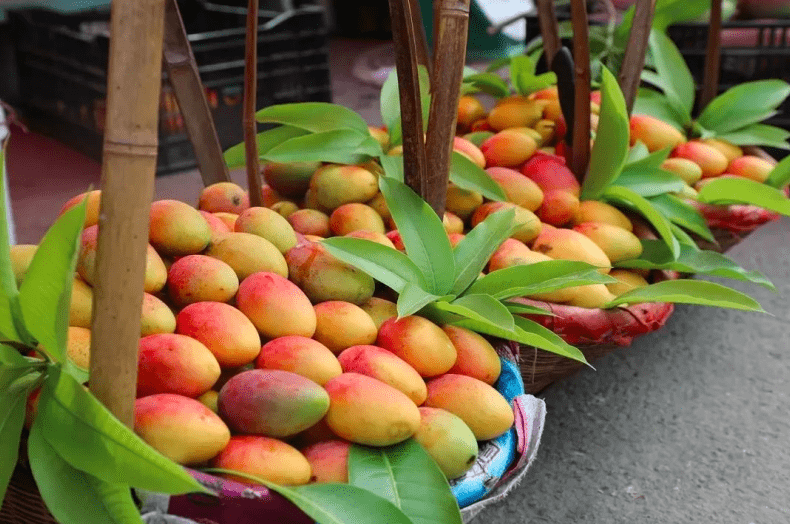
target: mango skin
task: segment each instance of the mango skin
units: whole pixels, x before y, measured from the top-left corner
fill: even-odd
[[[304,235],[313,235],[326,238],[331,234],[330,219],[328,215],[322,211],[308,208],[295,211],[288,216],[287,220],[295,231]]]
[[[420,414],[418,408],[405,394],[389,385],[370,377],[356,373],[344,373],[327,382],[325,388],[331,400],[329,410],[326,416],[326,423],[333,432],[345,440],[371,446],[387,446],[399,443],[413,436],[420,424]]]
[[[479,450],[475,436],[466,424],[457,416],[443,409],[428,407],[419,408],[421,416],[421,424],[413,438],[428,452],[448,479],[459,478],[475,464]]]
[[[540,120],[543,114],[543,110],[546,103],[539,103],[535,100],[531,100],[517,95],[510,97],[501,99],[489,113],[487,119],[489,125],[495,130],[501,131],[508,128],[521,127],[532,127]]]
[[[538,145],[535,139],[529,134],[513,129],[505,129],[491,137],[481,144],[480,149],[485,157],[486,165],[490,167],[512,167],[519,166],[531,157],[537,149]]]
[[[167,279],[167,287],[169,296],[177,306],[182,307],[192,303],[205,301],[226,302],[234,298],[239,286],[239,279],[233,268],[226,263],[219,259],[203,255],[189,255],[175,261],[170,268]]]
[[[726,169],[727,173],[739,176],[753,180],[757,182],[764,183],[768,178],[774,168],[774,164],[762,158],[751,155],[744,155],[731,161]]]
[[[378,334],[376,345],[392,352],[410,365],[423,377],[432,377],[445,373],[455,364],[457,357],[457,352],[450,339],[440,327],[423,317],[412,315],[396,319],[390,319],[383,323]]]
[[[457,351],[457,359],[455,364],[448,372],[454,374],[460,374],[470,376],[491,385],[495,383],[501,372],[501,361],[493,346],[483,337],[475,332],[458,326],[446,325],[441,328],[447,334]]]
[[[442,220],[445,231],[449,234],[459,234],[463,233],[464,227],[463,220],[452,212],[447,211],[443,214],[443,218]]]
[[[669,147],[674,147],[686,142],[685,138],[679,130],[668,124],[656,118],[645,115],[633,115],[630,120],[630,145],[633,146],[637,141],[641,141],[648,149],[651,153]]]
[[[299,198],[303,197],[309,186],[310,180],[317,169],[321,166],[321,162],[304,162],[282,163],[271,162],[264,164],[262,170],[262,174],[265,182],[281,195],[288,198]]]
[[[389,238],[384,234],[362,229],[345,234],[344,236],[352,238],[357,238],[372,241],[396,250],[395,246]]]
[[[541,205],[544,197],[543,192],[539,186],[535,182],[516,171],[512,169],[500,167],[491,167],[486,169],[486,173],[500,186],[505,193],[509,201],[533,212],[537,210]]]
[[[383,234],[386,232],[384,222],[378,212],[370,206],[360,203],[348,203],[340,206],[333,211],[329,218],[330,229],[334,235],[341,236],[359,230],[366,230],[377,233]]]
[[[67,354],[69,358],[74,364],[83,369],[88,369],[90,360],[91,331],[89,329],[73,326],[69,326],[67,336]]]
[[[581,201],[579,207],[577,214],[573,218],[572,225],[577,225],[586,222],[601,222],[606,223],[623,228],[630,232],[633,232],[633,225],[628,217],[615,207],[609,204],[603,202],[591,200]]]
[[[729,165],[726,156],[717,149],[698,141],[691,141],[679,145],[672,151],[672,157],[685,158],[694,162],[702,169],[702,177],[705,178],[718,176],[724,173]]]
[[[301,451],[310,464],[312,473],[310,483],[348,483],[348,460],[351,443],[341,440],[328,440],[330,441],[319,442],[308,446],[301,450]]]
[[[18,244],[16,245],[10,246],[10,257],[12,270],[16,279],[17,289],[20,286],[36,252],[38,247],[37,245],[27,244]]]
[[[577,196],[570,192],[559,190],[550,190],[544,192],[544,198],[541,206],[536,213],[541,222],[559,227],[568,224],[577,215],[580,204]]]
[[[461,188],[451,183],[448,186],[446,197],[446,209],[456,215],[464,221],[467,221],[478,207],[483,203],[483,196],[479,193]]]
[[[260,272],[252,275],[241,282],[236,300],[237,306],[252,322],[262,336],[271,339],[287,335],[299,335],[311,338],[315,332],[317,323],[316,315],[308,296],[294,283],[276,273]]]
[[[286,437],[294,435],[310,427],[323,418],[329,408],[330,398],[326,391],[313,381],[291,372],[276,370],[253,369],[234,376],[220,390],[218,400],[218,408],[220,415],[235,432],[247,434],[255,434],[273,437]]]
[[[249,207],[249,195],[243,188],[232,182],[218,182],[205,187],[200,193],[197,209],[211,213],[218,212],[225,212],[239,214]]]
[[[93,293],[92,288],[81,279],[75,276],[72,286],[72,291],[69,312],[69,326],[76,326],[90,328],[92,320],[92,309]]]
[[[632,271],[621,269],[615,269],[610,272],[610,276],[618,280],[617,283],[606,284],[607,289],[616,297],[635,289],[646,287],[648,284],[644,277]]]
[[[464,156],[482,169],[485,168],[486,160],[481,150],[474,144],[468,140],[459,136],[455,136],[453,139],[453,150]]]
[[[225,212],[217,212],[212,214],[213,216],[223,222],[228,229],[229,232],[233,232],[235,227],[235,222],[238,217],[238,214]]]
[[[510,237],[523,242],[529,242],[536,238],[540,232],[541,222],[535,214],[528,210],[515,204],[508,202],[488,202],[478,207],[471,219],[472,227],[476,226],[491,214],[503,210],[512,209],[514,212],[513,224],[517,227]]]
[[[196,398],[197,400],[210,409],[213,413],[218,413],[217,401],[218,397],[218,391],[210,390]]]
[[[161,200],[152,202],[150,212],[149,242],[158,252],[173,256],[182,256],[202,252],[208,245],[211,239],[211,231],[208,224],[199,211],[185,203],[175,200]]]
[[[458,112],[457,121],[459,126],[467,128],[474,122],[486,116],[486,112],[485,108],[477,98],[469,95],[465,95],[458,98]]]
[[[347,348],[337,357],[344,373],[357,373],[377,379],[397,389],[405,394],[418,406],[424,402],[427,396],[427,389],[421,376],[407,363],[392,353],[382,348],[372,345],[358,345]]]
[[[583,261],[598,267],[601,273],[608,273],[611,268],[611,262],[600,247],[587,237],[578,231],[566,229],[555,229],[542,232],[534,242],[532,249],[537,252],[542,253],[554,259]]]
[[[712,138],[708,139],[700,139],[701,142],[705,144],[714,147],[727,157],[728,162],[732,162],[734,159],[744,155],[742,148],[722,139],[715,139]]]
[[[152,294],[144,293],[142,305],[141,324],[141,337],[162,333],[173,333],[176,328],[176,318],[169,306]]]
[[[662,170],[669,171],[678,176],[687,184],[692,185],[699,181],[702,177],[702,168],[697,164],[689,159],[676,157],[678,158],[668,158],[660,165]]]
[[[172,393],[194,398],[206,392],[215,384],[220,374],[220,367],[215,357],[201,342],[180,334],[156,334],[141,338],[139,342],[137,394],[138,397],[161,393]]]
[[[574,175],[566,165],[563,159],[558,156],[541,153],[537,153],[524,164],[521,169],[522,173],[537,184],[545,194],[551,191],[561,191],[570,193],[578,198],[580,194],[580,184]]]
[[[232,232],[220,238],[207,249],[205,254],[223,261],[235,271],[239,280],[242,281],[250,275],[260,271],[272,272],[284,277],[288,277],[288,268],[282,253],[270,242],[264,238],[253,234],[240,232]]]
[[[91,190],[93,191],[84,192],[73,197],[64,204],[58,214],[58,217],[62,215],[67,211],[82,202],[87,196],[85,220],[83,225],[83,229],[89,227],[98,223],[100,210],[101,190]]]
[[[229,233],[233,230],[226,225],[226,222],[214,214],[206,211],[200,210],[199,212],[207,222],[211,231],[211,242],[214,242],[216,238],[224,234]]]
[[[352,303],[343,301],[326,301],[315,305],[314,309],[317,321],[316,328],[313,338],[323,344],[333,352],[337,354],[351,346],[375,343],[377,335],[376,325],[367,313],[358,306]]]
[[[316,169],[310,181],[310,189],[313,190],[318,204],[332,211],[343,204],[354,202],[364,203],[374,197],[378,191],[378,181],[376,176],[368,170],[359,166],[351,166],[328,164]]]
[[[572,306],[591,309],[596,309],[603,308],[609,302],[615,298],[615,295],[610,292],[606,285],[602,284],[590,284],[592,285],[577,286],[565,289],[566,293],[571,293],[571,296],[565,303]]]
[[[481,381],[464,375],[452,374],[446,374],[431,380],[427,383],[428,396],[424,406],[445,409],[462,419],[472,432],[477,440],[489,440],[500,436],[512,427],[514,420],[513,410],[507,401],[497,390]]]
[[[291,225],[287,220],[274,210],[263,207],[250,207],[239,215],[234,225],[234,231],[239,232],[250,233],[264,238],[273,244],[281,253],[285,253],[297,243],[296,233]]]
[[[187,306],[179,312],[176,318],[176,332],[190,337],[204,344],[214,356],[221,367],[235,367],[247,364],[255,360],[260,351],[261,343],[258,333],[253,323],[238,309],[230,305],[220,302],[197,302]]]
[[[613,263],[637,258],[641,255],[643,248],[641,243],[636,235],[622,228],[610,224],[593,222],[585,222],[574,227],[573,229],[581,233],[589,238],[601,248],[609,260]]]
[[[378,297],[372,297],[360,306],[373,320],[377,330],[378,331],[383,323],[387,320],[391,318],[397,317],[397,303]]]
[[[197,400],[174,394],[158,394],[139,398],[135,402],[134,431],[146,442],[165,456],[182,465],[198,464],[212,458],[225,448],[230,439],[230,431],[223,421],[208,408]]]
[[[255,363],[257,369],[276,369],[295,373],[311,380],[322,386],[331,379],[341,374],[343,370],[336,356],[324,345],[313,339],[301,336],[283,336],[271,340],[262,346]]]
[[[491,272],[518,265],[523,265],[546,260],[551,260],[551,258],[539,253],[532,252],[524,243],[512,238],[507,238],[492,255],[489,261],[488,267],[488,271]]]
[[[263,436],[239,435],[232,437],[227,445],[212,461],[212,466],[217,468],[236,471],[274,483],[287,486],[303,485],[309,483],[311,476],[311,467],[306,458],[297,450],[288,444],[279,440]],[[247,477],[222,473],[222,477],[246,484],[258,484]]]

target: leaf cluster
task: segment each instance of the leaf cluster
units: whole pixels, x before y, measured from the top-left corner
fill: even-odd
[[[537,60],[529,55],[519,55],[499,59],[492,62],[482,74],[470,68],[465,68],[465,73],[462,81],[461,94],[484,92],[498,98],[508,97],[512,92],[522,97],[557,84],[556,73],[550,72],[536,74]],[[496,72],[507,67],[509,84]]]

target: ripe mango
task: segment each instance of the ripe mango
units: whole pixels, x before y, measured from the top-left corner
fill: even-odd
[[[549,190],[544,193],[544,199],[536,214],[542,222],[559,227],[568,224],[577,215],[580,204],[578,197],[569,192],[560,190]]]
[[[420,414],[418,408],[404,393],[385,383],[373,378],[356,373],[344,373],[327,382],[325,388],[331,400],[329,410],[326,416],[326,423],[333,432],[345,440],[371,446],[389,446],[410,438],[420,426]]]
[[[205,254],[211,257],[216,258],[224,262],[232,268],[240,281],[257,272],[272,272],[284,277],[288,277],[288,268],[282,253],[269,241],[262,237],[250,233],[232,232],[220,238],[209,246]]]
[[[483,196],[479,193],[469,190],[463,189],[449,182],[446,197],[446,209],[459,217],[464,221],[468,220],[476,209],[483,203]]]
[[[730,162],[736,158],[744,155],[744,151],[740,147],[729,142],[728,141],[716,138],[710,138],[706,139],[700,139],[701,142],[717,149],[727,158],[728,162]]]
[[[18,289],[21,284],[38,247],[37,245],[27,244],[18,244],[16,245],[10,246],[10,257],[12,270],[16,279],[16,282]]]
[[[420,375],[407,363],[391,352],[373,345],[356,345],[346,349],[337,357],[344,373],[357,373],[371,377],[381,381],[404,393],[418,406],[425,401],[427,394],[425,383]]]
[[[535,124],[535,130],[537,131],[541,138],[539,142],[541,145],[550,143],[554,140],[556,136],[557,124],[553,120],[547,119],[543,119]]]
[[[478,207],[471,219],[472,227],[476,226],[491,214],[495,212],[507,209],[512,209],[515,214],[512,222],[517,227],[510,236],[515,239],[524,242],[529,242],[536,238],[540,232],[541,227],[541,222],[535,214],[525,208],[509,202],[488,202]]]
[[[288,335],[299,335],[310,337],[315,333],[317,321],[315,312],[308,297],[297,285],[280,275],[268,272],[258,272],[243,280],[240,285],[236,300],[237,306],[252,322],[263,337],[271,339]]]
[[[593,309],[602,308],[615,297],[604,284],[593,284],[591,285],[578,286],[570,288],[566,288],[566,292],[572,293],[572,296],[565,303],[572,306]]]
[[[312,444],[301,450],[303,454],[310,464],[312,472],[310,483],[348,483],[348,460],[351,443],[341,440],[331,440]]]
[[[486,160],[481,150],[474,144],[468,140],[455,135],[453,145],[453,151],[457,152],[464,156],[476,165],[482,169],[485,168]]]
[[[543,192],[537,184],[517,171],[508,168],[498,167],[491,167],[486,169],[486,173],[499,185],[507,196],[507,200],[530,211],[534,212],[541,206],[543,199]]]
[[[269,162],[264,165],[262,169],[262,174],[266,184],[272,188],[281,195],[288,198],[299,198],[303,197],[309,186],[310,180],[316,170],[321,166],[321,162],[301,162],[281,163]]]
[[[313,338],[323,344],[337,355],[346,348],[357,345],[371,344],[376,341],[377,333],[376,326],[372,319],[365,311],[355,304],[344,301],[325,301],[313,306],[317,322]]]
[[[390,318],[397,317],[397,307],[396,303],[379,297],[372,297],[360,306],[373,320],[377,330],[378,331],[383,323]]]
[[[274,437],[286,437],[294,435],[318,422],[328,412],[330,397],[324,389],[314,382],[300,375],[282,370],[253,369],[234,376],[219,390],[218,407],[220,415],[234,431],[247,434],[256,434]]]
[[[524,97],[518,96],[514,96],[501,99],[489,113],[487,119],[490,126],[497,131],[501,131],[508,128],[521,127],[533,127],[542,117],[544,108],[547,104],[547,102],[535,100],[530,100]]]
[[[243,188],[232,182],[218,182],[205,187],[201,192],[198,203],[198,209],[209,213],[220,212],[225,212],[239,214],[249,207],[249,195]]]
[[[390,351],[408,363],[423,377],[432,377],[445,373],[455,364],[457,357],[457,352],[450,339],[440,327],[425,318],[414,315],[410,315],[399,319],[393,318],[384,322],[379,329],[376,345]]]
[[[594,222],[605,223],[620,227],[630,232],[633,232],[633,225],[626,215],[614,206],[603,202],[592,200],[588,200],[580,202],[578,211],[572,221],[573,226],[586,222]]]
[[[464,228],[464,224],[460,217],[451,212],[446,211],[443,215],[443,220],[442,220],[444,228],[448,235],[455,234],[459,234],[463,233]]]
[[[92,316],[93,292],[91,287],[78,277],[75,277],[72,286],[72,291],[69,312],[69,326],[77,326],[87,328],[91,328]]]
[[[289,215],[286,219],[295,231],[304,235],[313,235],[321,237],[328,237],[331,231],[330,226],[330,220],[328,215],[318,210],[307,208],[295,211]]]
[[[521,169],[522,173],[537,184],[545,194],[553,190],[558,190],[571,193],[577,197],[580,195],[580,186],[578,180],[566,165],[562,157],[542,153],[538,153],[528,160]]]
[[[455,374],[446,374],[431,380],[427,383],[428,396],[424,406],[444,409],[458,416],[469,428],[477,440],[489,440],[500,436],[512,427],[514,420],[513,410],[505,398],[495,389],[489,385],[477,379],[463,375]]]
[[[215,212],[217,213],[212,213],[212,215],[222,221],[227,227],[229,232],[234,231],[235,226],[235,222],[238,217],[238,214],[223,212]]]
[[[207,407],[197,400],[179,395],[163,393],[139,398],[135,401],[134,414],[134,431],[146,442],[165,456],[182,465],[198,464],[210,459],[226,447],[230,439],[230,431],[223,421]]]
[[[524,243],[508,237],[492,255],[489,260],[488,271],[491,272],[508,267],[530,264],[538,261],[551,260],[550,258],[540,253],[536,253],[530,250]]]
[[[687,141],[680,131],[671,125],[651,116],[643,115],[633,115],[630,120],[630,145],[633,146],[637,141],[641,141],[648,149],[650,153],[667,148],[673,148]]]
[[[311,476],[311,467],[306,458],[297,450],[285,442],[272,438],[254,435],[238,435],[232,437],[227,445],[212,461],[212,467],[228,470],[236,471],[274,483],[287,486],[303,485],[309,483]],[[248,477],[222,473],[222,477],[246,484],[258,484]]]
[[[428,407],[420,407],[421,422],[414,438],[431,456],[448,479],[453,479],[461,476],[475,464],[479,452],[477,442],[474,434],[461,418],[443,409]]]
[[[702,177],[702,168],[694,162],[688,159],[676,157],[678,158],[668,158],[660,166],[664,171],[669,171],[678,176],[687,184],[692,185],[699,181]]]
[[[331,232],[335,235],[342,236],[357,230],[365,230],[382,234],[386,232],[384,221],[376,210],[369,206],[361,203],[348,203],[340,206],[333,211],[329,218],[329,224]]]
[[[385,223],[389,222],[392,219],[391,214],[387,206],[386,201],[382,193],[378,192],[371,200],[365,203],[370,207],[377,211],[377,212]]]
[[[284,200],[286,201],[275,202],[271,207],[271,209],[281,215],[282,217],[287,219],[288,216],[299,209],[299,206],[295,202]]]
[[[458,114],[457,119],[458,125],[464,128],[468,128],[474,122],[486,116],[486,109],[478,99],[470,95],[465,95],[458,98]]]
[[[726,156],[717,149],[698,141],[694,140],[689,142],[678,145],[672,152],[672,157],[685,158],[694,162],[702,169],[702,177],[705,178],[718,176],[724,173],[728,166],[728,162]]]
[[[367,230],[361,229],[359,230],[353,231],[346,234],[344,236],[353,238],[357,238],[372,241],[396,250],[395,246],[389,238],[384,234]]]
[[[263,206],[269,208],[276,203],[285,200],[285,197],[281,195],[273,188],[267,184],[264,184],[261,188],[261,202]]]
[[[311,380],[322,386],[329,380],[341,374],[343,370],[336,356],[323,344],[313,339],[297,335],[292,336],[282,336],[269,341],[261,348],[255,364],[257,369],[276,369],[295,373]]]
[[[347,165],[326,164],[317,169],[310,180],[310,188],[314,191],[316,200],[318,204],[330,210],[334,210],[341,205],[353,202],[363,203],[373,198],[378,191],[378,181],[376,176],[368,170],[359,166]]]
[[[597,267],[601,273],[608,273],[611,268],[611,262],[603,250],[593,241],[578,231],[566,229],[546,230],[540,234],[533,244],[532,251],[542,253],[554,259],[583,261]]]
[[[218,391],[210,390],[196,398],[197,400],[210,409],[213,413],[218,413],[217,401],[218,399]]]
[[[774,168],[774,164],[766,160],[756,156],[750,155],[745,155],[731,160],[726,170],[727,173],[747,178],[762,183],[766,181]]]
[[[448,336],[456,349],[457,355],[456,363],[448,372],[454,374],[460,374],[470,376],[491,385],[495,383],[501,372],[501,361],[494,348],[486,339],[477,333],[465,328],[450,325],[446,325],[441,328]]]
[[[616,297],[632,290],[648,286],[648,282],[640,275],[632,271],[620,269],[615,269],[610,272],[610,276],[618,280],[617,283],[606,284],[607,289]]]
[[[205,301],[226,302],[234,297],[238,289],[239,279],[232,267],[219,259],[203,255],[189,255],[179,259],[173,263],[168,273],[167,284],[169,296],[177,306],[182,307],[192,303]]]
[[[488,138],[494,135],[495,133],[491,131],[476,131],[463,135],[463,139],[464,138],[479,148],[482,143]]]
[[[64,204],[58,214],[58,217],[62,215],[67,211],[83,201],[87,196],[85,220],[83,225],[83,229],[89,227],[98,223],[100,210],[101,190],[91,190],[93,191],[84,192],[73,197]]]
[[[643,248],[641,243],[638,237],[629,231],[620,227],[605,223],[591,222],[586,222],[581,224],[574,226],[574,230],[581,233],[590,239],[602,249],[608,259],[613,263],[637,258],[641,255]]]
[[[251,207],[240,214],[234,225],[235,231],[253,234],[261,237],[271,242],[282,254],[291,248],[296,245],[297,241],[295,231],[289,222],[277,212],[271,209],[263,207]]]
[[[194,398],[206,392],[215,384],[220,374],[220,368],[217,360],[204,344],[192,338],[178,334],[155,334],[141,338],[139,342],[137,394],[138,397],[161,393],[172,393]]]
[[[389,135],[386,128],[380,128],[376,127],[368,126],[368,130],[371,135],[381,146],[383,151],[387,151],[389,147],[390,143]]]
[[[176,328],[176,318],[169,306],[152,294],[144,293],[142,305],[141,322],[141,337],[155,334],[166,333],[173,333]]]
[[[86,328],[70,326],[67,333],[67,354],[69,358],[74,364],[83,369],[89,369],[90,357],[91,331]]]
[[[515,128],[502,130],[481,144],[480,149],[483,153],[487,166],[506,167],[513,167],[521,165],[531,157],[537,149],[538,145],[535,139],[531,134]]]
[[[175,200],[160,200],[152,203],[150,210],[149,243],[159,252],[167,255],[178,256],[200,253],[207,247],[211,239],[211,229],[198,210],[183,202]]]
[[[254,361],[260,352],[261,341],[255,326],[241,311],[230,305],[220,302],[207,302],[195,302],[187,306],[179,312],[176,318],[176,332],[190,337],[203,343],[214,356],[221,367],[235,367],[244,365]]]
[[[224,221],[214,214],[206,211],[200,210],[199,212],[207,222],[211,231],[211,240],[212,242],[221,235],[228,233],[232,231],[226,224]]]

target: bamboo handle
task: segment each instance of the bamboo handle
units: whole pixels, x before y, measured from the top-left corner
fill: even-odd
[[[248,6],[245,49],[245,74],[243,115],[245,151],[248,188],[251,206],[258,207],[262,206],[262,182],[261,178],[257,145],[257,126],[255,117],[257,86],[257,51],[258,29],[258,14],[259,0],[248,0]]]
[[[711,0],[711,10],[709,31],[706,54],[704,79],[699,108],[705,108],[717,94],[719,81],[721,58],[721,39],[722,17],[722,0]]]
[[[165,10],[165,23],[163,60],[184,121],[187,132],[195,153],[204,186],[231,180],[228,171],[206,96],[179,9],[177,0],[167,0]]]
[[[133,426],[141,316],[150,208],[154,185],[158,140],[158,116],[161,86],[162,50],[165,0],[113,0],[111,11],[111,30],[107,98],[107,110],[101,185],[102,189],[93,306],[90,367],[90,390],[122,423]]]
[[[573,54],[575,69],[575,109],[573,136],[571,165],[571,169],[581,183],[586,175],[589,162],[590,152],[590,114],[591,110],[590,97],[590,84],[591,80],[588,20],[585,0],[571,0],[571,12],[573,31],[573,40],[574,50]]]
[[[544,49],[544,55],[549,69],[555,55],[561,47],[561,40],[559,36],[559,29],[553,0],[537,0],[536,3],[537,8],[539,25]]]
[[[619,77],[619,83],[625,99],[628,113],[631,114],[641,79],[641,74],[644,67],[650,32],[654,16],[656,0],[637,0],[633,21]]]

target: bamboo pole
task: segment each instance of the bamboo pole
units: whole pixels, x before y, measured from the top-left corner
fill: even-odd
[[[438,38],[434,56],[434,75],[436,81],[433,87],[426,141],[427,163],[425,200],[441,218],[444,215],[454,133],[456,128],[459,96],[465,61],[468,31],[470,0],[437,0],[439,3]]]
[[[637,0],[631,30],[618,80],[624,96],[628,113],[631,114],[641,78],[641,73],[644,68],[650,32],[655,12],[655,6],[656,0]]]
[[[243,119],[247,178],[250,201],[250,205],[256,207],[262,206],[262,182],[261,178],[257,145],[257,126],[255,117],[256,107],[257,81],[257,56],[258,22],[259,0],[248,0],[248,6],[246,36],[244,100],[243,109],[244,114]]]
[[[536,4],[539,24],[547,67],[551,66],[554,57],[561,46],[561,40],[559,34],[559,27],[553,0],[536,0]]]
[[[417,63],[427,68],[430,78],[432,73],[432,65],[429,56],[425,27],[422,19],[421,12],[418,0],[408,0],[408,8],[410,15],[410,23],[414,31],[415,47]]]
[[[702,92],[700,99],[700,109],[705,107],[717,96],[720,75],[721,53],[722,6],[722,0],[711,0],[711,9],[709,31],[706,54],[704,79]]]
[[[591,80],[588,18],[586,7],[586,0],[571,0],[571,14],[573,30],[573,42],[574,50],[573,54],[575,74],[575,85],[574,122],[571,165],[571,169],[581,182],[586,175],[590,154],[590,114],[591,110],[590,97],[590,84]]]
[[[203,85],[200,78],[197,65],[179,9],[177,0],[167,0],[165,10],[165,23],[163,60],[185,124],[186,129],[194,150],[203,182],[205,186],[220,182],[230,181],[227,165],[223,157],[222,151]]]
[[[158,140],[158,116],[161,86],[162,49],[165,0],[113,0],[111,11],[111,30],[107,98],[107,110],[101,185],[102,189],[93,306],[90,367],[90,390],[122,423],[132,426],[138,362],[138,347],[148,233],[150,206],[153,196]]]

